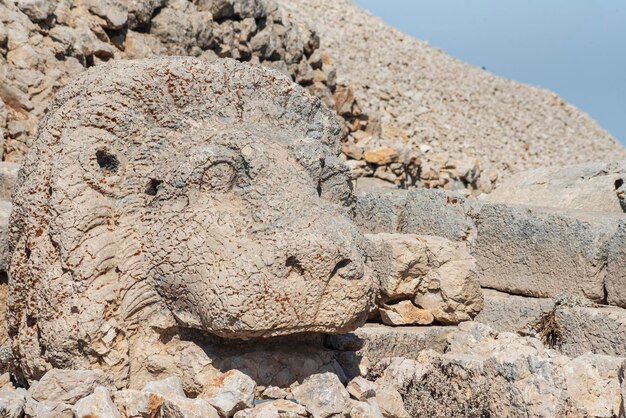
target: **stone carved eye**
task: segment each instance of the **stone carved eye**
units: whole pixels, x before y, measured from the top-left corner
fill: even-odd
[[[173,174],[171,182],[167,182],[174,187],[180,189],[189,187],[196,188],[204,192],[216,192],[221,193],[229,191],[236,185],[240,185],[240,170],[243,164],[241,156],[233,150],[220,146],[207,146],[193,150],[193,153],[187,157]]]
[[[224,192],[230,190],[234,183],[237,173],[237,171],[234,165],[231,161],[218,160],[218,161],[213,162],[206,168],[200,180],[200,186],[202,190],[217,191]]]
[[[105,150],[98,150],[95,155],[97,163],[100,168],[106,172],[112,173],[116,173],[119,169],[120,163],[115,155]]]

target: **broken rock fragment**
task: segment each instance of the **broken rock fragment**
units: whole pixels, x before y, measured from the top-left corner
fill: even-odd
[[[430,325],[434,320],[434,316],[428,311],[417,307],[410,301],[403,301],[392,305],[383,305],[379,310],[383,323],[387,325],[393,325],[397,326],[404,325]]]

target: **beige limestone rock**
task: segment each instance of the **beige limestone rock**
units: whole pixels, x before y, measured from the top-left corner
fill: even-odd
[[[376,402],[384,418],[410,418],[409,414],[406,410],[403,403],[402,397],[398,391],[394,388],[389,386],[381,386],[376,391],[376,397],[375,395]]]
[[[0,200],[10,201],[12,192],[16,182],[19,168],[19,165],[14,163],[8,162],[0,162]]]
[[[38,381],[33,383],[28,391],[30,397],[39,402],[45,401],[58,402],[62,402],[72,404],[85,397],[90,395],[98,387],[103,386],[111,389],[113,381],[112,377],[100,370],[71,370],[53,369],[48,372]]]
[[[182,396],[183,398],[185,394],[180,377],[174,376],[168,378],[157,381],[149,382],[145,384],[142,390],[144,392],[150,392],[155,393],[161,395],[166,398]]]
[[[483,298],[475,270],[475,262],[464,243],[453,242],[439,237],[404,234],[367,234],[366,238],[370,244],[369,254],[372,267],[376,271],[380,281],[380,301],[384,303],[409,298],[417,306],[429,312],[437,322],[448,324],[454,324],[472,319],[483,308]],[[390,310],[384,307],[380,309],[392,323],[397,321],[390,317],[394,312],[403,316],[397,309]],[[417,323],[428,324],[428,317],[415,312],[420,318],[417,322],[401,321],[406,324]],[[404,309],[411,308],[408,304],[404,303],[399,307]]]
[[[605,281],[605,285],[607,293],[607,303],[626,308],[626,219],[623,219],[619,224],[617,231],[610,240],[608,246],[607,275]]]
[[[292,389],[292,393],[296,401],[305,406],[308,412],[315,417],[326,418],[336,415],[342,415],[350,410],[350,397],[348,392],[335,374],[329,373],[312,375],[299,385]]]
[[[383,415],[380,410],[377,403],[375,398],[367,402],[351,400],[350,418],[383,418]]]
[[[379,308],[380,315],[384,324],[396,326],[405,325],[429,325],[434,321],[434,317],[431,312],[417,307],[410,301],[402,301],[396,304],[390,305],[386,304]]]
[[[265,402],[258,405],[251,409],[246,409],[238,412],[233,416],[236,418],[290,418],[307,417],[308,415],[305,407],[292,401],[284,400],[272,400],[274,401]]]
[[[266,399],[282,399],[286,398],[289,394],[290,393],[286,390],[282,388],[274,386],[270,386],[270,387],[265,388],[262,393],[263,398]]]
[[[9,385],[4,385],[0,390],[0,416],[8,418],[21,418],[23,415],[26,402],[25,398],[26,392],[25,390],[20,388],[16,389]]]
[[[374,383],[367,380],[360,376],[358,376],[353,379],[349,383],[346,388],[350,395],[355,399],[361,401],[365,401],[371,398],[376,398],[376,387]]]
[[[110,397],[109,391],[105,388],[100,386],[96,388],[92,394],[77,401],[72,409],[75,417],[78,418],[91,418],[95,417],[102,418],[121,418],[120,414]]]
[[[571,401],[571,409],[582,416],[603,417],[611,417],[619,415],[623,405],[623,401],[619,377],[620,367],[625,358],[597,355],[587,353],[568,362],[563,370],[567,391],[567,395]]]
[[[38,402],[27,396],[25,409],[24,411],[26,416],[37,417],[71,418],[74,418],[73,406],[64,402],[46,401]]]
[[[331,335],[326,337],[326,345],[337,351],[337,359],[350,376],[366,375],[372,367],[384,358],[395,357],[402,357],[412,359],[416,358],[422,350],[433,350],[439,352],[443,352],[447,344],[447,337],[458,329],[453,326],[434,326],[424,327],[416,326],[392,327],[379,324],[369,323],[352,333],[341,335]]]
[[[124,418],[137,417],[158,417],[162,412],[163,405],[165,402],[165,398],[161,395],[154,393],[135,390],[120,390],[113,394],[113,400],[116,406]]]
[[[363,323],[373,302],[374,284],[366,266],[363,239],[349,217],[353,199],[348,170],[338,158],[340,131],[336,115],[282,75],[257,66],[226,60],[212,63],[187,57],[110,63],[92,68],[59,94],[46,117],[16,194],[11,230],[13,254],[9,321],[19,362],[29,380],[40,376],[51,363],[77,368],[96,364],[115,375],[117,385],[126,385],[136,371],[144,384],[158,367],[171,367],[166,359],[194,342],[183,343],[179,338],[158,339],[158,334],[183,329],[193,333],[243,339],[307,332],[346,332]],[[182,376],[180,360],[172,360],[172,369],[162,371]],[[94,349],[90,352],[77,350],[83,344]],[[149,369],[141,364],[158,358]]]
[[[364,153],[364,159],[369,163],[380,165],[384,165],[392,163],[397,162],[400,156],[398,152],[395,148],[389,147],[381,147],[379,148],[367,149]]]
[[[182,396],[170,396],[165,399],[161,408],[163,416],[175,418],[220,418],[220,414],[218,412],[208,401],[199,398],[195,399],[189,399]]]
[[[531,325],[540,319],[542,315],[551,311],[554,307],[554,301],[549,298],[536,298],[513,295],[490,289],[482,289],[484,297],[484,307],[474,320],[487,325],[499,332],[528,332]]]
[[[587,307],[575,306],[558,306],[554,313],[554,319],[558,334],[558,349],[565,354],[572,357],[581,355],[587,352],[591,352],[595,354],[601,354],[626,357],[626,309],[606,306]]]
[[[608,163],[589,163],[571,166],[539,168],[514,174],[499,184],[493,192],[482,196],[485,200],[501,203],[543,207],[564,211],[568,210],[588,212],[614,213],[621,214],[626,211],[626,196],[620,197],[620,189],[626,182],[626,161]]]
[[[568,416],[619,416],[621,400],[619,374],[622,358],[589,354],[572,359],[544,347],[539,340],[510,333],[497,333],[485,325],[470,322],[459,325],[459,331],[450,334],[445,353],[422,351],[415,360],[400,358],[382,360],[375,368],[378,385],[394,387],[402,394],[406,409],[411,416],[419,416],[426,409],[432,417],[466,416],[547,416],[551,417]]]
[[[254,406],[255,392],[256,384],[251,378],[237,370],[231,370],[216,378],[206,386],[200,398],[205,400],[218,411],[221,416],[230,418],[237,412]]]
[[[10,257],[8,241],[9,231],[8,232],[10,213],[11,215],[12,207],[10,201],[0,200],[0,272],[7,272],[10,260]]]
[[[472,255],[476,258],[478,274],[482,286],[514,294],[544,298],[554,297],[562,293],[581,295],[595,302],[601,302],[605,297],[605,281],[610,280],[607,276],[607,248],[620,223],[620,216],[605,214],[562,213],[535,208],[498,204],[484,204],[480,209],[476,242],[472,247]],[[609,302],[616,291],[607,286]]]

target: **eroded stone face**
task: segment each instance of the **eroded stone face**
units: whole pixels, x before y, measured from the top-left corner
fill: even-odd
[[[70,367],[81,365],[81,355],[90,357],[89,362],[119,363],[117,357],[130,355],[128,341],[141,327],[168,328],[175,318],[178,326],[228,338],[249,338],[309,332],[344,332],[362,323],[372,302],[372,281],[364,266],[362,239],[350,219],[352,193],[348,169],[337,158],[340,129],[332,113],[278,73],[226,60],[211,64],[192,59],[171,58],[119,63],[93,68],[57,96],[24,166],[14,200],[10,244],[13,251],[11,266],[10,331],[26,376],[38,374],[50,365]]]

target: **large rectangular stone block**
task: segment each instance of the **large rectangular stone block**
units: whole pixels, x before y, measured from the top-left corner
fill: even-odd
[[[438,236],[454,241],[471,241],[475,236],[476,228],[471,217],[472,207],[466,199],[459,195],[441,190],[421,189],[409,190],[382,190],[359,195],[357,199],[355,223],[366,233],[400,233]]]
[[[563,293],[581,295],[598,303],[605,303],[626,308],[626,216],[619,214],[559,211],[555,209],[509,205],[466,199],[461,196],[441,190],[413,189],[409,191],[397,190],[369,192],[358,196],[356,208],[356,222],[362,231],[368,233],[403,233],[440,236],[455,241],[467,241],[472,254],[476,259],[481,286],[512,294],[549,299]]]
[[[608,244],[618,225],[618,220],[612,216],[598,216],[574,215],[499,204],[484,204],[481,208],[477,223],[478,235],[471,252],[477,261],[479,279],[482,286],[514,294],[548,298],[563,293],[582,295],[591,300],[601,303],[606,301],[605,282]]]
[[[587,352],[616,356],[626,356],[626,309],[614,307],[559,307],[555,312],[555,319],[560,337],[559,348],[566,355],[573,357],[581,355]]]
[[[535,322],[540,319],[543,314],[552,310],[554,306],[553,300],[549,298],[535,298],[513,295],[489,289],[483,289],[484,301],[484,308],[474,320],[485,324],[500,332],[510,332],[529,331],[530,326]]]

